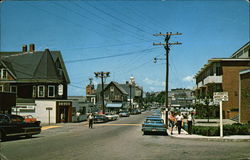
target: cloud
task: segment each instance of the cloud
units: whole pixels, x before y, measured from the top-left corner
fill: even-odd
[[[194,81],[193,76],[187,76],[183,78],[183,81],[189,82],[193,82]]]
[[[147,84],[154,86],[165,86],[165,82],[163,82],[158,80],[154,80],[147,78],[146,78],[142,81],[145,82]]]

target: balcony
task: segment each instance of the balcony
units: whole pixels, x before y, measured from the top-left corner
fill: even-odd
[[[204,85],[212,83],[222,83],[222,76],[209,76],[205,78],[204,81]]]

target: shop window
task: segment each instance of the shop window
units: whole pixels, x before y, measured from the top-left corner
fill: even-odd
[[[45,86],[40,86],[42,85],[38,86],[38,97],[45,97]]]

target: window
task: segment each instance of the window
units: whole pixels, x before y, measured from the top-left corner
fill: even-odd
[[[36,86],[33,86],[32,97],[35,98],[36,96]]]
[[[45,97],[45,86],[38,86],[38,97]]]
[[[110,86],[110,92],[114,92],[114,86]]]
[[[17,86],[10,86],[10,92],[15,93],[17,93]]]
[[[3,68],[0,70],[0,78],[2,79],[6,79],[7,77],[7,70]]]
[[[0,92],[4,92],[4,86],[2,85],[0,85]]]
[[[55,97],[55,86],[48,86],[48,97]]]

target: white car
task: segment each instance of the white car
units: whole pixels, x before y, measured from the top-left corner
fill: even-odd
[[[107,120],[112,121],[117,120],[119,116],[115,114],[106,113],[105,116],[109,119]]]

